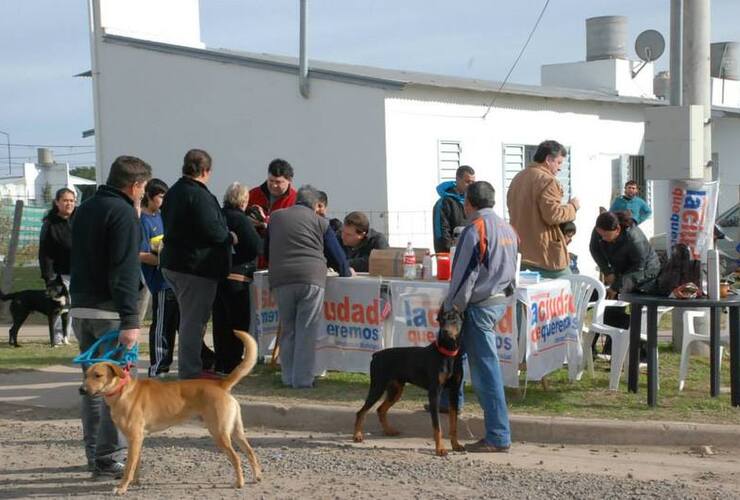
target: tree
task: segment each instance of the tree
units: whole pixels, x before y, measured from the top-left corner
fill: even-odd
[[[80,166],[82,167],[77,167],[70,170],[70,174],[79,177],[91,180],[96,180],[96,171],[94,166]]]

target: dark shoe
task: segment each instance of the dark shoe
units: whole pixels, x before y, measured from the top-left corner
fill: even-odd
[[[100,477],[118,479],[122,478],[125,467],[124,463],[116,461],[112,461],[104,462],[96,461],[93,473],[93,477]]]
[[[465,445],[465,451],[473,453],[508,453],[510,449],[510,445],[500,447],[498,446],[492,445],[486,442],[484,438],[479,441]]]
[[[224,378],[220,376],[216,373],[216,372],[208,370],[203,370],[199,376],[197,377],[200,379],[218,380],[222,380]]]

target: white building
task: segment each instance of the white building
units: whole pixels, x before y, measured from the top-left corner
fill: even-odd
[[[634,63],[620,60],[576,63],[598,77],[587,82],[564,78],[577,73],[574,68],[543,67],[543,86],[508,84],[443,76],[310,61],[310,98],[299,95],[297,62],[294,58],[205,48],[199,37],[198,0],[132,1],[125,12],[108,7],[115,2],[94,0],[92,48],[98,181],[106,179],[108,167],[119,154],[138,155],[153,165],[155,175],[170,183],[179,177],[182,157],[189,148],[198,147],[210,152],[215,162],[210,188],[218,197],[234,179],[254,186],[264,181],[269,160],[280,156],[295,166],[297,184],[310,183],[328,192],[331,212],[340,217],[351,209],[370,212],[373,226],[388,233],[391,245],[432,246],[431,208],[437,198],[435,185],[453,176],[457,165],[473,165],[479,179],[489,180],[497,189],[497,211],[505,215],[505,190],[514,174],[525,166],[539,141],[554,138],[570,148],[569,163],[560,176],[567,193],[579,197],[582,206],[576,221],[579,231],[571,251],[579,255],[582,272],[593,274],[595,268],[588,251],[589,236],[600,206],[608,207],[628,177],[641,177],[645,106],[664,105],[652,92],[652,64],[636,79],[628,77]],[[740,109],[725,107],[715,123],[730,131],[726,140],[721,130],[714,133],[718,144],[739,136]],[[730,167],[729,150],[727,172],[732,172],[734,185],[740,184],[740,169]],[[167,15],[166,9],[149,10],[154,3],[171,6],[178,15]],[[642,226],[649,235],[654,231],[652,219]],[[146,17],[144,30],[136,23]]]
[[[29,204],[40,206],[49,204],[53,198],[57,190],[64,187],[74,190],[80,199],[79,186],[88,185],[96,185],[95,181],[70,174],[70,165],[66,163],[57,163],[53,158],[51,151],[41,148],[39,152],[39,162],[25,162],[21,167],[13,167],[9,174],[0,176],[0,199],[22,200]]]

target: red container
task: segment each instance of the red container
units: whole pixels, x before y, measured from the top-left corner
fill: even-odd
[[[444,281],[450,280],[451,268],[450,256],[449,253],[436,253],[437,271],[437,280]]]

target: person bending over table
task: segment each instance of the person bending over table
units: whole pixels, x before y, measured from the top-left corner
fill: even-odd
[[[345,218],[341,229],[337,232],[338,238],[347,257],[350,267],[358,272],[367,272],[369,269],[369,262],[370,254],[373,249],[387,249],[389,246],[385,235],[369,227],[369,221],[367,215],[362,212],[355,211],[348,214]]]
[[[597,216],[595,227],[591,235],[590,252],[604,277],[604,282],[607,287],[607,299],[615,299],[627,284],[628,291],[645,287],[656,279],[661,269],[659,258],[640,228],[636,225],[628,212],[616,212],[606,211]],[[623,307],[606,307],[604,317],[605,324],[625,329],[629,328],[629,316]],[[610,352],[611,343],[608,337],[604,347],[604,353]]]

